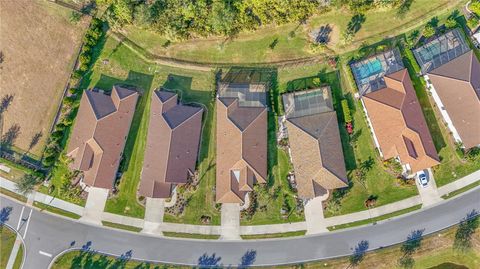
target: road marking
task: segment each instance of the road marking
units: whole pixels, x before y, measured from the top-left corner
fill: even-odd
[[[29,209],[31,210],[28,217],[27,222],[24,233],[23,237],[25,240],[26,235],[29,225],[31,218],[31,214],[32,216],[33,209]]]
[[[23,206],[21,212],[21,214],[20,214],[16,230],[18,231],[20,227],[22,220],[23,214],[25,207],[26,206]]]
[[[52,254],[46,252],[40,251],[39,250],[39,254],[46,256],[51,258],[52,256]]]

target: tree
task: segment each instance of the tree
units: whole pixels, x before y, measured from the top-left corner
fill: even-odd
[[[445,26],[449,29],[455,28],[457,25],[457,20],[456,22],[455,18],[448,18],[446,22],[445,21]]]
[[[434,34],[435,36],[436,30],[431,24],[427,24],[424,29],[423,31],[423,35],[427,38],[432,37]]]
[[[480,16],[480,1],[476,0],[478,1],[472,1],[472,2],[469,7],[469,9],[473,12],[478,16]]]
[[[480,223],[478,212],[472,210],[460,223],[457,230],[455,234],[454,248],[461,251],[465,251],[471,248],[471,243],[472,235],[474,234]]]
[[[71,11],[69,19],[70,21],[71,22],[76,24],[77,23],[81,20],[82,16],[83,15],[79,12],[75,11]]]
[[[365,240],[361,240],[355,247],[353,254],[349,257],[350,266],[354,267],[360,264],[363,260],[367,250],[368,250],[369,246],[369,242]]]
[[[17,182],[15,183],[15,187],[17,191],[18,191],[24,195],[26,195],[30,193],[34,190],[34,187],[38,184],[40,180],[35,176],[30,174],[26,174]]]

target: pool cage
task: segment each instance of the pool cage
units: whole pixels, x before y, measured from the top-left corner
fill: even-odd
[[[282,95],[286,118],[293,118],[307,116],[326,112],[333,111],[332,96],[330,87],[326,86],[321,88],[311,90],[286,93]]]
[[[361,96],[377,90],[386,87],[384,76],[398,71],[405,68],[404,67],[398,48],[394,48],[394,49],[381,53],[375,55],[363,60],[351,64],[351,69]]]
[[[414,50],[413,51],[415,57],[421,68],[421,71],[423,75],[460,56],[469,51],[470,49],[459,29],[454,29],[436,38],[424,45]]]

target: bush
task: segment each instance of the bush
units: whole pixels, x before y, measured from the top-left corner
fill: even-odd
[[[445,25],[448,29],[452,29],[456,27],[457,25],[457,21],[453,18],[448,18],[445,24]]]
[[[479,21],[477,17],[473,16],[471,16],[467,21],[467,26],[472,29],[476,28],[479,23]]]
[[[423,35],[427,38],[432,37],[434,34],[435,36],[436,31],[435,26],[434,28],[431,24],[427,24],[424,29],[423,31]]]
[[[70,22],[74,23],[78,23],[81,19],[83,15],[80,13],[76,11],[71,11],[70,16],[69,18]]]
[[[344,99],[341,102],[342,109],[343,111],[344,119],[345,123],[350,123],[352,122],[352,118],[350,110],[348,104],[348,100]]]
[[[478,16],[480,16],[480,1],[474,1],[470,4],[469,9],[473,12]]]

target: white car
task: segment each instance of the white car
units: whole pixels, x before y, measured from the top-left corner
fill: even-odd
[[[419,184],[424,188],[428,186],[428,179],[426,173],[423,171],[421,171],[417,173],[417,176]]]

